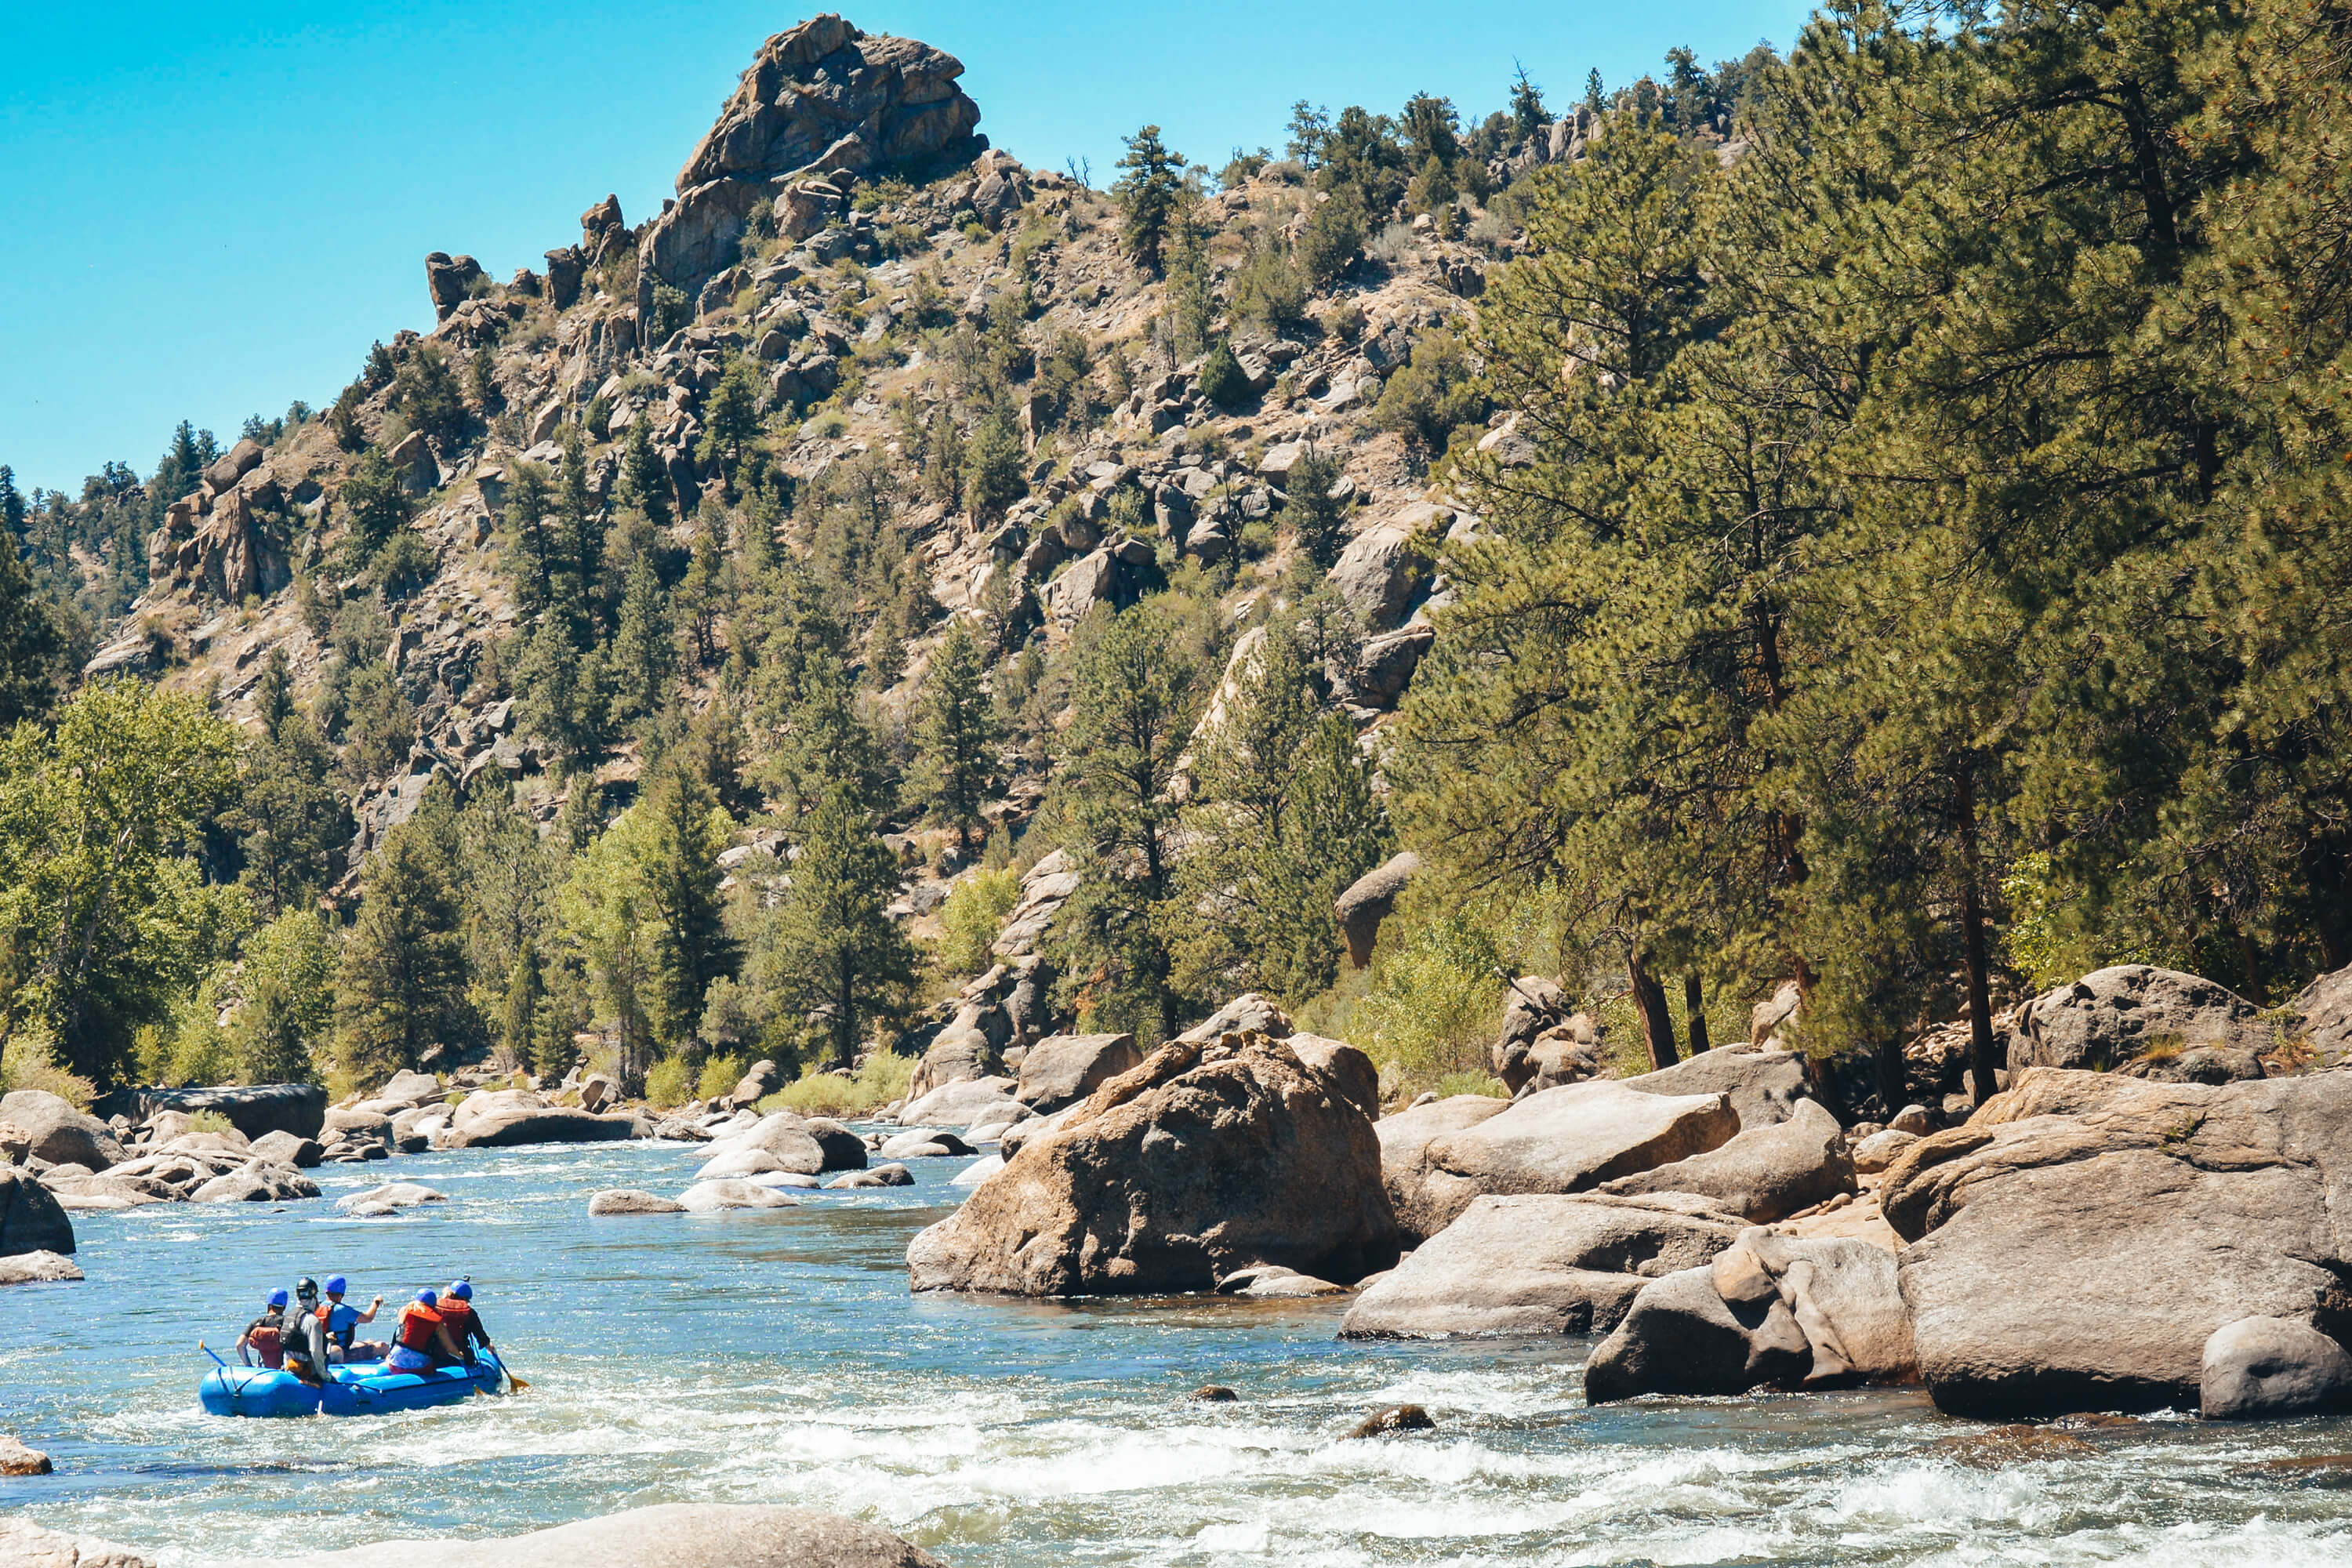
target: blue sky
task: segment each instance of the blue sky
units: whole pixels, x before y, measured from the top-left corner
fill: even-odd
[[[577,237],[577,215],[612,190],[632,223],[656,205],[760,41],[802,14],[730,0],[705,4],[425,0],[341,6],[267,0],[66,6],[0,0],[9,63],[0,106],[0,457],[24,485],[69,489],[110,458],[149,469],[181,416],[230,437],[247,414],[329,403],[375,339],[431,323],[421,258],[432,249],[472,253],[499,279]],[[1668,47],[1687,42],[1706,60],[1742,53],[1762,37],[1785,49],[1806,14],[1802,5],[1685,0],[1649,5],[1468,0],[1440,5],[1386,0],[1275,5],[1213,0],[1145,8],[1034,0],[1019,5],[891,0],[845,11],[862,28],[919,37],[959,56],[991,142],[1035,166],[1085,157],[1103,184],[1127,132],[1153,121],[1180,152],[1215,164],[1235,145],[1278,144],[1294,99],[1391,110],[1417,89],[1452,97],[1466,114],[1501,107],[1516,60],[1559,102],[1574,97],[1592,65],[1614,86],[1656,68]]]

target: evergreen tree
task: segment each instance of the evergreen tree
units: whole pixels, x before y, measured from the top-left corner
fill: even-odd
[[[673,520],[668,471],[652,447],[644,419],[632,422],[623,446],[619,479],[624,502],[638,509],[656,528],[667,528]]]
[[[708,784],[688,765],[665,765],[633,815],[643,813],[645,838],[638,873],[646,883],[645,910],[657,929],[648,1007],[657,1039],[674,1047],[690,1035],[703,1013],[705,994],[713,980],[734,973],[738,960],[737,945],[725,928],[719,886],[722,877],[717,859],[733,836],[734,826]]]
[[[1552,118],[1545,107],[1540,89],[1530,79],[1523,67],[1515,62],[1516,72],[1511,92],[1509,111],[1513,133],[1517,140],[1526,141],[1549,125]]]
[[[1345,542],[1346,503],[1332,497],[1331,490],[1345,475],[1340,464],[1310,445],[1293,466],[1285,480],[1286,498],[1285,520],[1302,554],[1318,569],[1327,573],[1336,563]]]
[[[503,544],[509,586],[527,625],[534,621],[551,602],[550,575],[559,566],[560,547],[548,521],[553,500],[551,477],[542,466],[520,459],[510,465],[503,507]]]
[[[670,622],[667,601],[647,553],[640,552],[631,562],[610,664],[614,690],[612,721],[616,726],[659,712],[677,670],[676,635]]]
[[[333,1021],[337,954],[331,929],[317,910],[289,910],[245,941],[238,984],[244,1002],[230,1023],[229,1042],[241,1081],[250,1083],[316,1082],[319,1076],[314,1052],[328,1043]]]
[[[415,819],[390,830],[363,869],[361,911],[343,946],[335,990],[335,1051],[345,1068],[366,1079],[417,1065],[438,1045],[459,1042],[469,1030],[459,903],[442,849]]]
[[[1181,189],[1182,156],[1164,146],[1158,125],[1145,125],[1133,136],[1124,139],[1127,152],[1117,163],[1122,173],[1113,186],[1125,214],[1122,243],[1138,268],[1155,277],[1162,270],[1163,254]]]
[[[308,907],[336,879],[352,826],[348,807],[333,784],[334,753],[311,720],[299,711],[285,710],[247,746],[236,803],[222,815],[221,826],[236,837],[244,865],[243,879],[265,919]]]
[[[966,449],[961,496],[978,516],[995,517],[1026,491],[1024,447],[1009,402],[999,402],[981,419]]]
[[[793,864],[791,890],[759,931],[752,960],[756,988],[773,997],[777,1012],[804,1018],[824,1060],[845,1065],[874,1021],[893,1015],[913,984],[917,955],[900,925],[886,911],[900,882],[896,857],[874,831],[856,794],[846,786],[835,788],[811,816],[802,851]]]
[[[349,523],[353,546],[361,562],[370,561],[401,531],[408,525],[415,506],[401,487],[400,479],[382,448],[371,447],[340,488],[340,501]]]
[[[497,1016],[496,1036],[500,1060],[517,1065],[528,1065],[543,1073],[562,1070],[554,1063],[541,1060],[537,1048],[541,1036],[541,1014],[548,1001],[538,943],[526,941],[506,976]]]
[[[731,488],[747,448],[761,436],[758,408],[762,388],[753,362],[740,354],[730,356],[719,383],[705,400],[705,430],[697,447],[697,458],[706,465],[723,459],[722,471]]]
[[[40,591],[19,556],[15,531],[0,535],[0,726],[46,716],[56,699],[68,652],[65,615],[52,598]]]
[[[915,736],[919,762],[918,789],[937,820],[955,829],[959,848],[968,849],[982,823],[981,810],[996,762],[995,748],[1000,738],[986,687],[987,657],[966,619],[954,619],[934,650],[926,677]]]

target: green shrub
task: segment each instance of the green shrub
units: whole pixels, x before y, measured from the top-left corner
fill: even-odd
[[[1249,396],[1249,384],[1228,342],[1220,340],[1211,350],[1199,372],[1198,384],[1202,395],[1220,407],[1231,408],[1239,405]]]
[[[692,1098],[693,1076],[691,1068],[682,1058],[672,1056],[655,1063],[646,1072],[645,1082],[645,1099],[649,1105],[658,1109],[670,1109],[686,1103]]]
[[[1485,419],[1487,404],[1460,337],[1449,331],[1438,331],[1423,337],[1415,345],[1407,366],[1390,378],[1378,405],[1375,422],[1383,428],[1398,431],[1427,455],[1444,451],[1455,428]]]
[[[1352,1039],[1383,1068],[1412,1085],[1429,1087],[1457,1074],[1486,1075],[1503,1006],[1498,950],[1492,937],[1458,912],[1446,912],[1415,928],[1395,951],[1376,953],[1370,990],[1351,1008]]]
[[[1351,266],[1363,245],[1366,232],[1365,208],[1352,190],[1342,189],[1315,206],[1301,232],[1295,249],[1297,260],[1311,284],[1318,288],[1326,287]]]
[[[915,1058],[879,1049],[871,1051],[855,1076],[846,1078],[814,1069],[793,1084],[761,1100],[756,1109],[761,1115],[787,1108],[803,1115],[820,1115],[843,1118],[867,1114],[904,1099],[914,1071]]]
[[[994,961],[990,950],[1004,919],[1018,901],[1020,879],[1009,867],[1003,869],[975,871],[953,885],[940,913],[945,933],[939,951],[942,967],[955,975],[973,975],[985,972]]]
[[[19,1090],[36,1090],[58,1095],[84,1110],[89,1110],[97,1093],[94,1082],[55,1065],[50,1042],[44,1028],[22,1029],[0,1046],[0,1095]]]
[[[1441,1099],[1467,1094],[1507,1099],[1511,1095],[1507,1086],[1490,1073],[1484,1071],[1467,1071],[1444,1074],[1431,1088]]]
[[[224,1112],[212,1110],[199,1110],[191,1115],[188,1128],[189,1131],[225,1134],[235,1131],[234,1123]]]
[[[697,1097],[707,1101],[730,1094],[745,1074],[748,1065],[743,1058],[731,1055],[718,1055],[706,1059],[699,1077]]]
[[[691,305],[683,291],[667,284],[656,284],[653,290],[646,341],[647,346],[657,347],[691,321]]]

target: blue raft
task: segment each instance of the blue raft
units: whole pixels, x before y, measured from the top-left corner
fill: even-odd
[[[320,1388],[307,1384],[289,1372],[223,1365],[205,1373],[198,1393],[205,1410],[213,1415],[255,1417],[294,1417],[321,1414],[335,1416],[383,1414],[458,1403],[476,1394],[499,1393],[506,1376],[495,1353],[485,1350],[472,1366],[453,1365],[419,1373],[395,1371],[381,1362],[331,1367],[330,1382]]]

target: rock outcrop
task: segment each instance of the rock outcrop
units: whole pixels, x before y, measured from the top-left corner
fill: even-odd
[[[2201,1397],[2207,1346],[2218,1330],[2251,1318],[2296,1319],[2336,1339],[2352,1321],[2352,1236],[2342,1220],[2352,1196],[2352,1076],[2332,1072],[2212,1086],[2145,1081],[2113,1074],[2036,1068],[1979,1109],[1967,1124],[1923,1138],[1896,1156],[1880,1191],[1886,1221],[1910,1245],[1902,1255],[1902,1287],[1915,1317],[1920,1372],[1940,1408],[1991,1415],[2190,1405]]]
[[[1433,1141],[1475,1126],[1507,1109],[1511,1101],[1487,1096],[1458,1095],[1428,1101],[1380,1119],[1374,1128],[1381,1146],[1383,1181],[1402,1232],[1409,1237],[1423,1242],[1444,1228],[1444,1221],[1423,1210],[1427,1145]]]
[[[581,1110],[550,1105],[542,1097],[530,1090],[478,1090],[456,1107],[448,1131],[440,1137],[443,1148],[509,1147],[526,1144],[609,1142],[646,1135],[646,1128],[631,1115],[599,1115]]]
[[[832,1514],[782,1506],[698,1503],[656,1505],[510,1537],[466,1541],[462,1555],[475,1568],[946,1568],[939,1560],[879,1526]],[[241,1568],[407,1568],[447,1555],[447,1541],[389,1541],[281,1562],[252,1560]],[[79,1568],[134,1568],[84,1557]]]
[[[44,1528],[23,1516],[0,1516],[0,1563],[29,1568],[154,1568],[153,1559],[138,1551],[106,1541]]]
[[[1087,1097],[1107,1081],[1139,1066],[1143,1058],[1130,1033],[1051,1037],[1029,1047],[1022,1062],[1014,1097],[1040,1114],[1050,1114]]]
[[[2255,1005],[2217,983],[2183,973],[2137,963],[2104,968],[2041,994],[2019,1008],[2010,1031],[2007,1066],[2012,1078],[2033,1067],[2106,1070],[2138,1062],[2139,1076],[2214,1082],[2263,1076],[2256,1054],[2276,1044],[2274,1030],[2259,1019]]]
[[[1335,900],[1334,913],[1345,939],[1352,968],[1362,969],[1370,965],[1380,928],[1399,897],[1421,868],[1421,859],[1413,851],[1400,852],[1351,883]]]
[[[1735,1242],[1746,1227],[1738,1218],[1674,1200],[1576,1195],[1480,1196],[1456,1219],[1365,1290],[1350,1309],[1340,1330],[1345,1338],[1414,1338],[1464,1335],[1607,1333],[1617,1325],[1641,1288],[1663,1275],[1702,1267]]]
[[[300,1138],[320,1139],[328,1108],[326,1089],[313,1084],[278,1084],[194,1089],[145,1089],[131,1090],[101,1101],[100,1109],[127,1115],[133,1123],[142,1123],[161,1113],[173,1110],[189,1116],[207,1110],[224,1115],[247,1139],[257,1139],[271,1131],[283,1131]]]
[[[1282,1042],[1262,1034],[1227,1034],[1210,1043],[1175,1041],[1096,1091],[1057,1128],[1030,1138],[950,1216],[917,1236],[908,1252],[912,1288],[1052,1296],[1202,1291],[1250,1265],[1276,1264],[1303,1275],[1346,1283],[1391,1265],[1398,1256],[1396,1224],[1381,1181],[1379,1143],[1370,1121],[1336,1081],[1307,1066]]]
[[[953,57],[915,40],[866,34],[836,15],[825,13],[768,39],[678,175],[677,202],[648,226],[640,242],[640,310],[649,310],[656,282],[677,288],[692,300],[709,279],[731,264],[753,214],[770,208],[789,222],[794,183],[879,174],[889,169],[970,159],[986,143],[974,133],[980,109],[955,83],[963,68]]]

